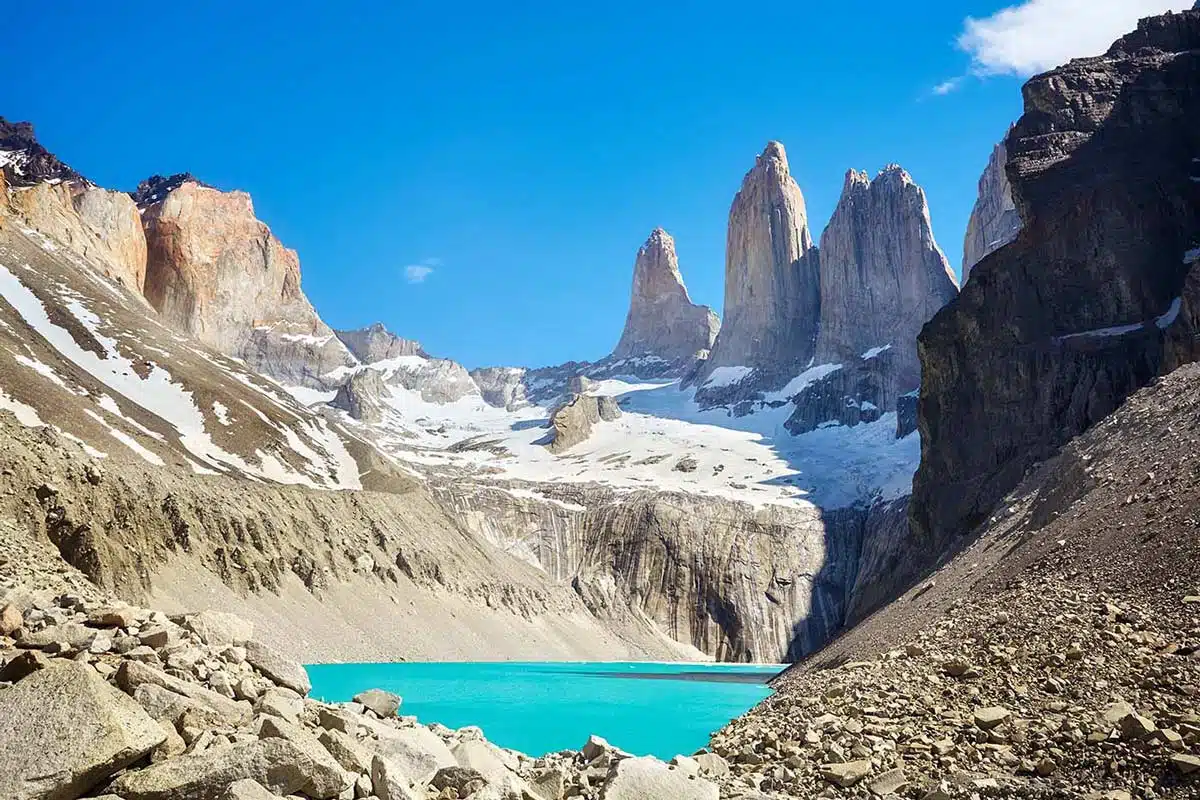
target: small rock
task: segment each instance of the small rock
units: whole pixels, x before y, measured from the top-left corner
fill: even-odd
[[[977,709],[973,715],[975,725],[982,730],[989,731],[997,727],[1006,721],[1011,717],[1011,713],[1007,708],[996,706]]]
[[[1182,774],[1189,775],[1200,772],[1200,757],[1188,754],[1176,754],[1171,756],[1170,762],[1175,769]]]
[[[872,766],[869,760],[864,759],[842,763],[829,763],[821,765],[820,770],[822,778],[843,788],[853,786],[865,777],[871,772]]]
[[[379,689],[371,689],[354,696],[353,700],[370,709],[381,718],[387,719],[396,716],[401,705],[403,699],[395,694]]]
[[[16,606],[10,603],[0,609],[0,636],[12,636],[23,627],[23,615],[20,609]]]

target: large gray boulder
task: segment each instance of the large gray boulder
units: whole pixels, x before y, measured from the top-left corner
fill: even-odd
[[[630,305],[623,333],[612,355],[616,359],[644,356],[654,356],[670,361],[694,356],[699,351],[711,349],[720,328],[719,317],[708,307],[692,303],[680,272],[673,238],[661,228],[656,228],[638,252],[635,263]]]
[[[233,614],[211,610],[206,610],[188,615],[183,619],[183,626],[197,635],[207,644],[213,647],[241,645],[253,638],[254,624]]]
[[[309,783],[304,792],[319,797],[331,797],[337,795],[350,786],[350,781],[342,767],[334,757],[317,738],[299,725],[268,715],[263,717],[260,729],[260,739],[283,739],[292,743],[312,761]]]
[[[116,675],[116,683],[126,692],[137,697],[139,687],[147,684],[159,687],[193,702],[207,709],[230,725],[239,725],[249,720],[253,712],[248,703],[231,699],[194,683],[180,679],[138,661],[127,660],[121,663]],[[142,694],[145,701],[165,702],[168,698],[160,693],[150,695]]]
[[[304,666],[283,656],[260,642],[251,641],[246,643],[246,659],[250,664],[276,683],[291,689],[305,697],[311,690],[311,683]]]
[[[692,776],[680,769],[673,769],[655,758],[630,758],[617,761],[611,769],[600,795],[601,800],[661,800],[666,797],[675,800],[718,800],[719,794],[717,785],[703,778]]]
[[[379,739],[365,744],[374,748],[377,754],[400,769],[410,779],[419,781],[427,780],[442,767],[456,766],[458,762],[443,740],[427,728],[420,726],[414,726],[409,728],[389,729],[378,728]]]
[[[601,421],[611,421],[620,417],[621,412],[614,398],[580,394],[575,394],[568,403],[560,407],[552,414],[550,422],[552,431],[545,444],[552,453],[559,454],[584,441],[588,438],[594,426]]]
[[[166,738],[164,731],[132,700],[103,681],[92,668],[72,661],[58,660],[33,673],[0,694],[0,753],[4,754],[0,772],[0,796],[8,800],[72,800],[149,753]]]
[[[146,769],[126,773],[113,783],[111,790],[125,800],[211,800],[236,781],[250,779],[277,795],[288,795],[302,790],[317,798],[329,798],[337,795],[318,793],[312,788],[314,767],[312,760],[292,742],[277,738],[217,747],[202,752],[164,761]]]

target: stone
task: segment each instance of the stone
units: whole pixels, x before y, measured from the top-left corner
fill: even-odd
[[[0,668],[0,682],[15,682],[19,681],[28,675],[49,665],[51,659],[40,651],[27,651],[19,654]]]
[[[16,799],[73,800],[149,753],[165,739],[164,731],[132,700],[103,681],[89,666],[70,661],[56,660],[18,681],[13,687],[0,692],[0,748],[5,766],[0,771],[0,797]]]
[[[601,789],[600,800],[660,800],[664,798],[675,800],[718,800],[719,794],[717,785],[703,778],[688,775],[681,771],[672,769],[657,759],[646,757],[621,759],[613,765]]]
[[[395,694],[378,689],[371,689],[354,696],[353,700],[368,708],[384,719],[396,716],[402,703],[402,698]]]
[[[164,626],[153,626],[138,633],[137,637],[141,644],[148,647],[157,649],[165,647],[173,641],[176,637],[171,629]]]
[[[297,721],[304,709],[304,701],[290,690],[275,688],[270,688],[255,701],[255,711],[265,714],[271,714],[290,721]]]
[[[388,761],[397,767],[413,781],[425,781],[440,768],[459,764],[443,740],[427,728],[419,726],[405,728],[378,731],[380,738],[367,744]]]
[[[552,413],[550,423],[552,431],[545,446],[552,452],[558,455],[586,440],[594,426],[603,420],[610,421],[619,417],[621,412],[614,397],[576,394],[565,404],[561,406]]]
[[[253,711],[246,702],[231,700],[198,684],[179,679],[138,661],[123,661],[116,674],[116,682],[126,693],[135,694],[138,688],[145,684],[152,684],[184,697],[209,710],[230,725],[238,725],[249,721]]]
[[[591,735],[580,751],[584,759],[590,762],[610,751],[613,747],[603,738],[595,735]]]
[[[18,646],[24,648],[49,649],[57,645],[65,646],[67,650],[75,652],[85,651],[92,645],[98,634],[96,630],[75,622],[66,622],[60,625],[53,625],[36,632],[27,632],[18,642]]]
[[[1011,187],[1006,173],[1007,155],[1006,142],[1002,141],[995,146],[984,171],[978,182],[978,195],[970,217],[964,239],[962,269],[962,282],[966,283],[973,267],[991,253],[1015,239],[1021,228],[1021,220],[1016,208]]]
[[[312,763],[309,773],[309,782],[304,788],[305,793],[318,797],[333,797],[352,786],[341,765],[317,738],[300,726],[284,720],[268,716],[263,718],[259,735],[263,739],[284,739],[296,746]]]
[[[623,333],[612,355],[617,360],[651,355],[669,361],[693,358],[698,352],[711,350],[720,327],[718,316],[708,306],[692,304],[682,278],[673,238],[661,228],[656,228],[639,250],[635,262],[630,304]]]
[[[455,766],[453,767],[444,767],[438,770],[430,781],[430,785],[435,789],[442,790],[449,788],[455,789],[458,795],[462,795],[465,787],[470,783],[484,780],[483,775],[477,771],[466,767]]]
[[[730,770],[728,762],[720,755],[713,753],[701,753],[692,757],[698,764],[702,775],[711,778],[721,778],[729,774]]]
[[[311,689],[311,682],[303,666],[296,662],[282,656],[262,643],[253,640],[246,643],[246,659],[251,665],[276,683],[291,689],[306,697]]]
[[[976,709],[973,714],[974,724],[982,730],[990,731],[1007,721],[1012,716],[1011,711],[1005,708],[996,706]]]
[[[726,366],[771,367],[793,372],[790,367],[806,365],[814,356],[820,313],[820,280],[817,260],[810,252],[813,248],[804,199],[790,173],[785,149],[779,142],[770,142],[745,177],[730,209],[726,246],[724,318],[706,369]]]
[[[309,758],[291,742],[281,739],[267,739],[258,741],[219,746],[162,762],[141,770],[126,773],[112,783],[111,790],[126,800],[209,800],[235,781],[252,779],[276,795],[285,795],[304,790],[310,785],[312,764]],[[321,795],[322,800],[331,796]]]
[[[252,779],[244,779],[232,782],[218,800],[276,800],[277,796]]]
[[[359,774],[370,772],[371,760],[371,754],[359,744],[358,740],[340,730],[322,730],[318,737],[319,741],[341,766],[345,770]]]
[[[568,774],[562,768],[554,767],[535,774],[530,782],[535,794],[545,800],[562,800],[566,797],[567,789],[570,783]]]
[[[0,608],[0,636],[12,636],[23,627],[23,615],[21,609],[10,603]]]
[[[868,788],[874,794],[881,797],[896,793],[908,785],[908,781],[902,769],[896,768],[884,772],[871,781]]]
[[[1170,756],[1170,763],[1180,773],[1186,775],[1191,775],[1200,772],[1200,757],[1194,755],[1181,753]]]
[[[132,695],[134,700],[154,719],[166,720],[177,726],[185,714],[191,710],[193,721],[208,727],[223,727],[232,721],[218,712],[192,699],[155,684],[146,683],[137,686]]]
[[[853,786],[871,773],[872,766],[870,761],[865,759],[839,763],[829,763],[821,765],[820,772],[823,779],[843,788]]]
[[[343,710],[321,707],[318,711],[318,725],[327,730],[335,730],[352,736],[356,736],[362,725],[358,719],[352,714]]]
[[[211,647],[221,647],[235,645],[243,645],[254,636],[254,624],[232,614],[210,610],[205,610],[184,617],[182,625],[200,637],[203,642]]]
[[[372,760],[370,773],[373,789],[381,800],[424,800],[412,788],[408,777],[402,768],[394,762],[376,753]]]
[[[1122,738],[1128,740],[1138,740],[1148,736],[1156,730],[1156,725],[1152,720],[1136,713],[1129,713],[1122,717],[1119,723]]]
[[[129,628],[138,624],[137,610],[129,607],[109,607],[92,612],[88,617],[88,624],[100,627],[117,628]]]

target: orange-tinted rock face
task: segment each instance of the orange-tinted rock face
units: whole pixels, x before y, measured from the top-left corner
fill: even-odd
[[[155,191],[139,191],[149,252],[145,295],[167,324],[227,354],[242,358],[259,370],[288,383],[323,387],[322,375],[354,360],[317,314],[301,290],[299,261],[295,251],[286,248],[255,215],[250,196],[242,192],[224,192],[188,179],[164,183]]]

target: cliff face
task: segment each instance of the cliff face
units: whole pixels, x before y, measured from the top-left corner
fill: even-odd
[[[889,347],[895,373],[905,392],[918,386],[920,375],[915,339],[922,326],[958,292],[947,260],[934,240],[925,193],[901,167],[892,164],[871,181],[865,173],[849,171],[840,201],[821,238],[820,255],[821,314],[816,356],[818,363],[840,363],[859,358],[873,348]]]
[[[420,343],[416,341],[399,337],[387,330],[383,323],[375,323],[365,328],[356,330],[336,330],[336,335],[357,359],[365,364],[369,364],[405,356],[421,356],[425,355]]]
[[[145,287],[146,297],[168,325],[226,354],[244,359],[257,370],[288,384],[326,388],[330,382],[323,376],[341,366],[353,365],[354,359],[317,314],[301,290],[299,262],[296,252],[286,249],[255,216],[250,196],[242,192],[223,192],[204,185],[185,175],[169,179],[157,178],[144,182],[135,196],[141,206],[149,253]]]
[[[962,283],[966,282],[973,267],[986,256],[1013,240],[1021,228],[1021,221],[1017,212],[1006,170],[1008,156],[1005,142],[1001,141],[994,149],[978,184],[978,196],[970,217],[965,237],[962,267]]]
[[[616,359],[650,355],[670,361],[694,357],[697,352],[710,350],[721,325],[712,309],[691,302],[680,271],[673,238],[661,228],[654,231],[639,250],[635,264],[630,306],[622,336],[612,355]]]
[[[815,353],[820,301],[819,266],[812,254],[813,242],[808,226],[804,198],[790,174],[785,150],[779,142],[771,142],[745,177],[730,209],[727,237],[724,320],[709,360],[709,367],[805,365]]]
[[[1200,186],[1195,169],[1200,152],[1200,12],[1186,12],[1147,19],[1100,58],[1081,59],[1030,80],[1024,88],[1025,112],[1008,137],[1008,174],[1023,227],[1015,241],[979,262],[959,298],[937,314],[919,338],[923,375],[919,407],[923,457],[914,482],[912,518],[924,546],[936,549],[986,518],[995,502],[1018,483],[1026,469],[1110,413],[1131,393],[1180,360],[1195,356],[1197,280],[1193,275],[1200,224]]]

